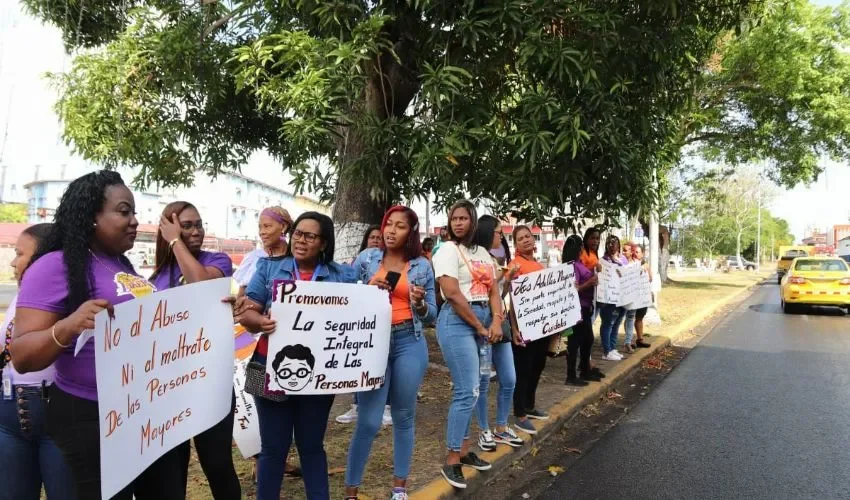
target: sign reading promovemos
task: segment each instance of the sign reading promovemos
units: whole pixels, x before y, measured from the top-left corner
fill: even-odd
[[[560,332],[577,324],[582,319],[579,299],[575,284],[575,272],[572,264],[565,264],[520,276],[511,281],[511,297],[520,332],[524,341],[531,341]]]
[[[111,498],[130,483],[163,454],[221,421],[231,409],[234,344],[231,307],[220,300],[230,292],[230,279],[222,278],[174,288],[117,305],[111,319],[105,310],[96,316],[94,330],[81,338],[79,346],[93,336],[94,340],[100,426],[101,498]]]
[[[266,371],[266,390],[271,393],[307,395],[312,394],[331,394],[366,391],[378,388],[384,383],[391,331],[391,306],[387,292],[371,285],[331,283],[314,281],[275,281],[271,317],[277,321],[277,331],[269,337]]]

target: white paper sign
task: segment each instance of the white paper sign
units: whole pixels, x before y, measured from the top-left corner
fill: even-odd
[[[642,274],[643,268],[636,262],[619,268],[620,280],[620,290],[619,299],[615,304],[620,307],[624,307],[629,308],[629,305],[635,302],[639,299],[640,289],[642,282],[645,278]]]
[[[636,300],[630,304],[626,309],[639,309],[651,306],[653,302],[652,297],[651,283],[645,269],[641,269],[640,278],[637,284],[636,291]]]
[[[622,267],[604,260],[600,260],[602,269],[598,274],[598,284],[596,290],[596,300],[598,303],[613,304],[617,304],[620,302],[621,288],[621,277],[618,270]]]
[[[271,315],[277,322],[277,331],[270,335],[266,371],[266,390],[272,393],[295,394],[331,394],[367,391],[378,388],[384,383],[391,331],[391,306],[388,293],[374,286],[367,285],[306,281],[275,281]]]
[[[560,332],[577,324],[581,319],[581,309],[576,284],[575,270],[571,263],[519,276],[511,282],[511,294],[519,330],[524,341],[533,341]]]
[[[231,307],[220,300],[230,293],[230,278],[222,278],[179,287],[115,305],[115,318],[111,320],[105,310],[96,316],[94,334],[100,427],[101,487],[103,498],[111,498],[130,483],[153,462],[166,452],[222,420],[231,409],[234,344]]]
[[[244,458],[250,458],[259,454],[261,449],[261,442],[257,412],[253,396],[244,391],[246,376],[246,368],[255,349],[257,341],[256,337],[237,324],[235,328],[235,344],[234,375],[233,382],[236,399],[234,414],[233,437],[240,451]]]

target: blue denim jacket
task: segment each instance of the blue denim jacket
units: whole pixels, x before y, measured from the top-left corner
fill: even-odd
[[[273,293],[272,288],[275,280],[295,280],[295,261],[293,257],[286,257],[282,259],[276,258],[261,258],[257,263],[255,272],[246,289],[246,296],[259,304],[265,304],[266,311],[271,305]],[[358,280],[353,268],[347,265],[331,262],[330,264],[322,265],[319,275],[314,278],[318,281],[324,281],[346,283],[354,283]]]
[[[434,322],[437,315],[434,274],[430,262],[424,257],[419,257],[409,262],[408,277],[408,282],[424,283],[427,311],[424,316],[419,316],[412,307],[415,335],[417,339],[421,338],[425,326]],[[380,267],[384,254],[383,250],[375,248],[365,250],[360,254],[352,265],[359,281],[367,284],[377,272]]]

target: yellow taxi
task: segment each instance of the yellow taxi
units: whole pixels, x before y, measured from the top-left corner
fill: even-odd
[[[795,258],[780,282],[780,294],[783,311],[787,313],[792,311],[796,305],[812,305],[835,306],[845,308],[850,312],[850,269],[845,261],[838,257],[816,256]]]

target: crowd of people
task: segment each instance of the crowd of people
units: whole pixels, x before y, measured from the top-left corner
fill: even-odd
[[[421,238],[418,214],[404,205],[389,208],[380,225],[367,229],[358,256],[348,264],[335,261],[335,223],[326,215],[308,211],[293,221],[284,208],[269,207],[259,216],[259,235],[263,248],[247,256],[236,273],[227,254],[203,251],[204,227],[199,209],[187,202],[170,203],[163,211],[157,236],[154,274],[140,277],[124,254],[133,247],[138,226],[133,195],[116,172],[100,171],[73,180],[63,195],[53,223],[30,226],[19,236],[12,265],[21,289],[7,311],[1,368],[4,396],[0,404],[0,479],[10,499],[37,500],[43,487],[49,499],[98,499],[101,495],[98,400],[94,347],[89,341],[75,357],[72,345],[82,331],[93,328],[96,314],[123,302],[185,284],[232,276],[240,290],[232,300],[234,321],[259,337],[251,362],[267,363],[269,336],[276,334],[277,322],[269,314],[274,280],[296,280],[370,284],[387,291],[392,305],[391,336],[385,382],[380,388],[355,394],[351,409],[335,420],[354,424],[345,473],[345,499],[356,499],[375,437],[383,425],[392,425],[394,477],[387,490],[393,500],[405,500],[415,441],[417,395],[428,367],[427,328],[436,327],[436,338],[452,379],[452,397],[446,420],[446,457],[440,473],[453,487],[465,488],[464,466],[484,471],[492,465],[473,450],[473,445],[485,453],[500,445],[518,447],[538,431],[533,421],[550,418],[535,400],[538,384],[547,361],[550,337],[524,342],[510,299],[510,282],[516,277],[544,269],[535,258],[536,242],[529,226],[514,227],[512,253],[497,217],[479,215],[471,202],[461,199],[448,211],[448,225],[439,239]],[[297,447],[307,498],[324,500],[330,497],[324,440],[334,395],[295,395],[281,396],[255,397],[262,447],[256,463],[256,497],[261,500],[279,499],[292,443]],[[582,318],[568,338],[566,384],[579,387],[606,377],[591,361],[594,319],[599,313],[604,360],[618,361],[617,332],[625,319],[625,353],[646,346],[642,321],[647,309],[628,310],[615,304],[595,303],[601,231],[592,227],[582,236],[572,235],[565,242],[560,261],[574,265]],[[186,495],[190,449],[193,444],[215,500],[239,499],[242,493],[232,458],[233,410],[221,422],[161,456],[114,498],[123,499],[183,499]],[[602,259],[618,267],[642,261],[642,247],[608,236]],[[492,383],[497,383],[495,420],[490,425],[488,398]],[[477,440],[472,434],[473,416],[479,429]],[[515,422],[508,424],[512,406]]]

